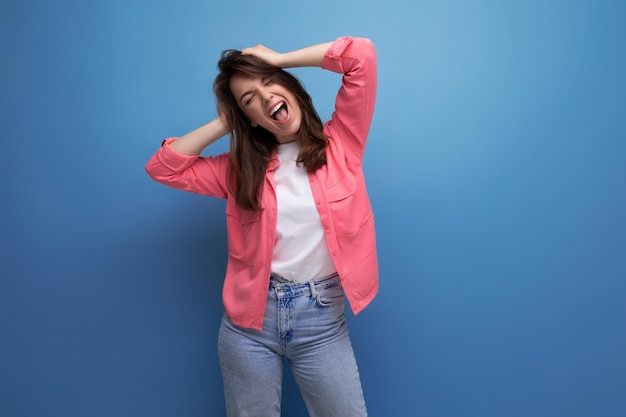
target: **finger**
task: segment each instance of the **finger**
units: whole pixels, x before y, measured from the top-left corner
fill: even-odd
[[[267,49],[261,45],[257,45],[255,46],[242,49],[242,54],[247,55],[253,55],[256,53],[261,52]]]

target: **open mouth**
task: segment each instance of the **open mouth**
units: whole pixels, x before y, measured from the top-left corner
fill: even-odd
[[[270,117],[277,121],[284,121],[288,116],[288,111],[287,106],[285,102],[278,102],[271,111],[270,113]]]

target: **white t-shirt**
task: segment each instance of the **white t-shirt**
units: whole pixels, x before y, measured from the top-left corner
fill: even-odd
[[[314,202],[309,182],[306,167],[296,165],[299,149],[299,143],[295,141],[277,145],[277,153],[281,164],[274,170],[278,211],[275,244],[272,261],[271,271],[287,280],[297,282],[307,282],[313,279],[320,278],[333,274],[336,270],[328,249],[319,215]]]

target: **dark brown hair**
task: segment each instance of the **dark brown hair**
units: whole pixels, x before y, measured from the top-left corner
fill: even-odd
[[[314,107],[311,99],[300,81],[296,77],[280,68],[272,66],[251,55],[244,55],[238,50],[227,50],[222,53],[218,65],[219,73],[215,80],[213,87],[217,100],[218,110],[230,132],[230,140],[229,191],[234,195],[237,206],[242,209],[251,210],[262,210],[260,203],[260,196],[265,175],[273,150],[278,145],[274,135],[260,126],[253,127],[239,106],[230,89],[230,81],[233,75],[239,72],[263,78],[268,78],[288,89],[295,95],[302,111],[302,119],[299,136],[300,149],[297,162],[301,164],[309,171],[313,171],[326,164],[326,149],[328,141],[324,134],[321,120]]]

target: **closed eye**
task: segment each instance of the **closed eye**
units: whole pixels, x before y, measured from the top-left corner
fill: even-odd
[[[243,94],[240,99],[243,104],[248,105],[252,102],[255,97],[255,94],[252,92],[247,92]]]

